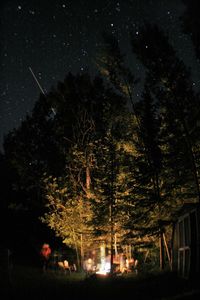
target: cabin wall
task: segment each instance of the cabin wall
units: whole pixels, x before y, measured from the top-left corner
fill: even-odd
[[[199,209],[194,209],[186,213],[185,213],[179,217],[174,225],[173,233],[172,252],[172,270],[177,271],[180,276],[188,278],[194,276],[199,273],[200,265],[200,228],[199,223],[200,219],[199,213]]]

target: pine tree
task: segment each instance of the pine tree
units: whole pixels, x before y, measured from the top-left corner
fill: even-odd
[[[186,8],[183,15],[180,18],[182,22],[183,31],[189,35],[192,41],[195,48],[197,58],[200,59],[200,46],[199,42],[200,38],[200,31],[199,8],[199,4],[198,0],[191,0],[193,1],[186,0],[182,0],[182,1],[186,7]]]
[[[161,115],[166,125],[167,121],[168,132],[165,132],[170,136],[174,136],[175,141],[173,142],[176,153],[178,156],[178,150],[182,157],[182,168],[176,173],[183,174],[182,179],[185,180],[184,188],[186,189],[187,194],[194,201],[200,197],[198,171],[198,154],[196,151],[195,141],[191,135],[192,120],[195,115],[196,108],[199,107],[199,101],[192,88],[192,83],[190,79],[190,74],[183,63],[183,62],[178,59],[175,52],[164,33],[155,26],[147,25],[142,29],[138,37],[132,41],[133,50],[147,69],[149,78],[149,85],[153,94],[159,103]],[[176,159],[181,160],[180,155]],[[174,131],[169,132],[170,129]]]

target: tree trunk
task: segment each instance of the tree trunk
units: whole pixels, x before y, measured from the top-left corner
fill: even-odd
[[[110,244],[111,242],[110,248],[111,252],[110,259],[110,273],[112,274],[114,270],[113,269],[113,254],[114,236],[114,220],[113,216],[114,200],[114,165],[115,151],[115,147],[113,143],[113,140],[111,139],[110,149],[111,165],[111,180],[110,185],[111,183],[110,190],[110,227],[110,239],[111,237]]]
[[[100,255],[101,269],[103,264],[104,267],[105,263],[105,243],[103,242],[100,247]]]
[[[171,259],[168,246],[166,240],[165,233],[163,233],[163,238],[164,242],[167,255],[170,268],[170,270],[172,270],[172,266]]]
[[[160,270],[164,270],[164,248],[163,237],[163,233],[161,229],[160,232],[159,242],[160,246]]]
[[[75,236],[74,227],[73,230],[73,237],[76,253],[77,259],[77,263],[79,270],[81,266],[80,264],[80,260],[78,248]]]
[[[114,237],[113,222],[112,208],[112,204],[111,202],[110,209],[110,252],[111,250],[110,255],[110,272],[112,275],[113,271],[113,251]]]
[[[114,242],[115,256],[119,255],[118,254],[117,247],[117,235],[115,232],[114,237]]]
[[[91,180],[90,173],[90,169],[87,165],[86,170],[86,190],[90,190]]]
[[[132,247],[133,246],[129,245],[129,252],[128,259],[131,259],[132,257]]]
[[[83,240],[83,236],[82,232],[80,236],[81,242],[81,250],[80,248],[81,252],[81,258],[80,265],[81,263],[81,268],[83,268],[84,256]]]

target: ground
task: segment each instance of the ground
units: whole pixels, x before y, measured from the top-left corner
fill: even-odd
[[[120,299],[149,299],[147,300],[156,299],[168,300],[171,299],[180,299],[185,300],[198,299],[200,294],[198,283],[194,280],[186,280],[178,278],[175,273],[167,272],[160,272],[153,274],[141,274],[135,275],[129,274],[117,277],[111,277],[87,276],[83,273],[64,274],[63,272],[50,270],[44,273],[41,268],[24,266],[14,266],[10,273],[10,277],[5,283],[5,278],[0,279],[3,284],[0,296],[1,299],[35,299],[39,300],[52,299]]]

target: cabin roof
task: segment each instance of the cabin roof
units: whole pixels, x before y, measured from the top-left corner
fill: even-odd
[[[184,215],[185,214],[189,213],[194,209],[195,209],[199,210],[200,208],[200,204],[198,203],[186,203],[178,210],[177,210],[175,214],[176,218],[177,218]]]

